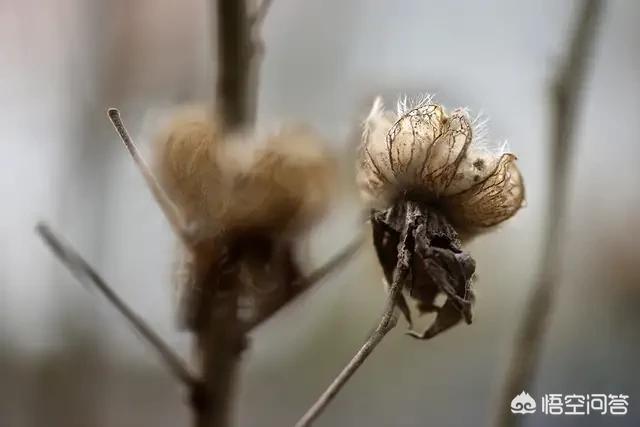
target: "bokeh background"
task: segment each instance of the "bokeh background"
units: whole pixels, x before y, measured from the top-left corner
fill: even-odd
[[[81,288],[32,232],[37,221],[47,220],[85,255],[123,297],[183,354],[189,355],[189,337],[175,330],[171,276],[175,239],[104,114],[108,106],[119,106],[133,134],[145,150],[156,119],[181,103],[210,102],[213,85],[207,2],[200,0],[75,1],[4,0],[0,8],[0,426],[181,426],[190,423],[183,390],[113,309],[99,297]],[[357,234],[359,203],[352,182],[353,136],[374,95],[382,93],[390,104],[402,93],[432,92],[447,106],[467,106],[491,116],[491,136],[509,141],[526,179],[528,206],[498,231],[476,240],[468,247],[479,263],[474,325],[460,326],[430,342],[417,342],[396,331],[387,339],[316,424],[320,426],[490,426],[509,359],[514,332],[539,263],[548,187],[549,119],[548,84],[566,44],[580,1],[487,1],[275,0],[263,27],[266,54],[260,76],[259,127],[291,119],[309,122],[325,135],[342,164],[343,184],[328,219],[310,234],[310,271]],[[609,0],[600,27],[581,107],[571,174],[568,223],[563,239],[562,286],[532,396],[548,393],[622,393],[630,395],[631,409],[626,418],[529,416],[526,426],[640,426],[640,243],[640,119],[640,2]],[[254,333],[244,358],[235,415],[239,426],[291,426],[348,360],[376,321],[384,302],[379,266],[369,245],[349,265]]]

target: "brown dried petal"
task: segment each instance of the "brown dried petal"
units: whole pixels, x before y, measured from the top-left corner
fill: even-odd
[[[371,206],[385,206],[396,190],[395,179],[391,170],[388,153],[386,147],[386,140],[389,130],[398,118],[394,114],[381,111],[381,101],[377,100],[374,105],[374,109],[364,125],[360,149],[357,179],[362,198]]]
[[[431,145],[428,149],[424,169],[421,174],[421,184],[432,192],[436,196],[443,194],[452,182],[458,171],[459,166],[467,151],[472,141],[472,130],[466,114],[460,110],[456,110],[444,123],[443,128],[443,132]]]
[[[420,185],[422,178],[429,168],[428,164],[432,145],[442,136],[444,112],[441,106],[431,104],[411,111],[401,117],[390,129],[385,140],[388,160],[394,181],[402,185],[411,186]]]
[[[445,198],[443,202],[450,220],[457,226],[463,229],[468,229],[488,227],[496,225],[513,216],[523,204],[525,195],[523,180],[515,162],[516,158],[513,154],[504,154],[489,177],[470,188],[458,194]]]

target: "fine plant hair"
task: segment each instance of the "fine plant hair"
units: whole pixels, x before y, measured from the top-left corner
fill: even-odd
[[[572,165],[571,159],[575,148],[575,134],[582,91],[604,7],[603,0],[585,0],[577,17],[566,55],[562,61],[550,89],[551,137],[551,163],[548,194],[547,220],[543,254],[536,280],[529,296],[525,303],[525,311],[518,327],[517,334],[513,342],[511,359],[503,389],[496,406],[495,425],[501,427],[512,427],[518,425],[525,418],[512,415],[508,409],[509,402],[519,393],[531,388],[538,367],[545,335],[549,327],[550,317],[553,312],[560,282],[559,271],[562,264],[562,239],[566,221],[566,207],[568,180]]]

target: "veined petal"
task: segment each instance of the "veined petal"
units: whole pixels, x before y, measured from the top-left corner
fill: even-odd
[[[443,132],[434,141],[428,149],[425,163],[420,175],[422,184],[426,186],[433,192],[436,197],[447,193],[448,188],[454,180],[460,165],[465,156],[468,149],[472,142],[472,129],[467,114],[462,110],[457,110],[452,113],[450,117],[443,118]]]
[[[452,196],[443,199],[443,203],[446,209],[448,216],[454,224],[464,228],[482,228],[497,225],[514,215],[524,203],[525,195],[522,177],[515,162],[516,158],[513,154],[503,154],[490,175],[484,180],[476,184],[467,190]]]

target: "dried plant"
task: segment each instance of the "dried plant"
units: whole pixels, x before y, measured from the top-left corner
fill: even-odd
[[[382,339],[396,324],[394,312],[397,307],[409,323],[409,335],[422,339],[430,339],[464,320],[471,324],[473,296],[471,286],[476,263],[461,247],[462,242],[501,223],[514,215],[524,203],[524,185],[513,154],[504,152],[504,145],[493,149],[486,139],[486,120],[470,120],[467,109],[456,109],[449,113],[429,96],[412,103],[405,99],[398,103],[397,112],[385,111],[381,99],[376,99],[369,115],[364,123],[358,167],[358,181],[363,199],[372,207],[370,218],[372,223],[374,244],[389,287],[387,305],[378,326],[349,364],[298,423],[298,427],[310,425]],[[422,333],[412,329],[411,308],[404,295],[416,301],[419,314],[437,312],[434,323]],[[435,300],[439,294],[447,298],[442,306],[437,306]]]
[[[334,162],[324,147],[324,141],[310,129],[297,125],[289,125],[261,140],[250,134],[224,135],[216,122],[210,119],[211,114],[202,109],[191,109],[177,116],[157,137],[154,146],[154,174],[185,222],[192,240],[184,252],[183,273],[179,284],[182,325],[194,330],[203,317],[210,286],[224,288],[224,283],[210,282],[212,268],[220,272],[235,268],[242,275],[240,297],[243,301],[243,324],[252,325],[267,317],[300,291],[292,287],[302,286],[300,270],[293,255],[296,238],[326,212],[334,173]]]
[[[306,127],[292,125],[262,139],[254,134],[258,68],[262,50],[258,29],[272,1],[264,0],[250,11],[246,1],[214,0],[211,9],[217,24],[217,93],[212,111],[197,109],[178,115],[156,139],[152,168],[147,165],[128,134],[116,109],[109,110],[110,118],[183,246],[185,274],[180,285],[180,308],[182,323],[194,333],[198,366],[192,370],[112,290],[93,268],[43,224],[37,230],[53,251],[82,283],[94,285],[156,350],[172,372],[190,389],[195,426],[227,426],[239,356],[246,345],[245,334],[348,259],[363,241],[359,238],[307,278],[302,275],[292,252],[297,236],[321,217],[329,197],[333,165],[318,136]],[[461,245],[509,219],[522,207],[526,194],[515,156],[505,151],[505,145],[491,145],[486,137],[486,121],[479,117],[472,120],[466,109],[447,110],[428,96],[413,102],[403,98],[395,111],[385,110],[381,99],[376,99],[363,127],[357,172],[360,192],[370,211],[374,245],[388,286],[388,297],[380,322],[359,351],[296,425],[310,426],[395,324],[400,312],[409,324],[408,336],[428,340],[463,321],[471,324],[475,262]],[[534,356],[515,360],[507,388],[530,381],[553,296],[553,283],[566,180],[566,167],[578,90],[601,1],[589,0],[585,8],[566,63],[554,87],[555,124],[554,169],[560,187],[552,193],[552,208],[559,211],[549,227],[546,266],[551,266],[536,291],[523,327],[520,352],[531,352]],[[435,320],[423,331],[414,330],[412,313],[435,313]],[[445,296],[443,305],[435,304],[438,296]]]

